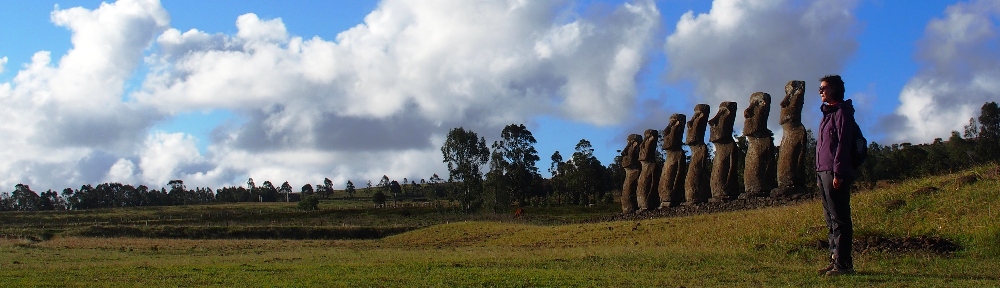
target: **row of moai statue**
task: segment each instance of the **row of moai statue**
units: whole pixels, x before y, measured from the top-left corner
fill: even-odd
[[[772,133],[767,127],[771,103],[771,95],[761,92],[754,93],[750,96],[749,107],[743,111],[745,120],[743,135],[748,140],[743,173],[744,191],[738,191],[737,162],[740,156],[733,137],[737,106],[736,102],[722,102],[715,117],[708,119],[710,105],[698,103],[689,122],[684,114],[673,114],[662,134],[662,147],[665,152],[665,162],[661,167],[656,160],[656,146],[661,138],[659,131],[653,129],[645,130],[644,135],[632,134],[627,137],[628,143],[622,154],[622,165],[627,175],[622,190],[622,206],[625,213],[684,205],[692,205],[708,201],[715,202],[766,196],[779,197],[805,192],[806,129],[801,122],[805,82],[796,80],[786,83],[785,96],[781,103],[781,116],[780,120],[784,133],[779,149],[774,146]],[[708,147],[704,140],[706,126],[710,126],[709,141],[713,143],[715,150],[711,171],[707,171]],[[686,143],[691,153],[688,163],[686,152],[682,148]],[[686,138],[682,144],[685,126],[687,130]],[[778,156],[775,162],[774,156],[777,149]]]

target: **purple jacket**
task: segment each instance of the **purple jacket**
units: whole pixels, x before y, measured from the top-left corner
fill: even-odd
[[[853,178],[853,168],[851,164],[850,147],[841,143],[848,144],[854,137],[854,130],[849,128],[854,121],[854,110],[851,99],[832,105],[822,104],[821,109],[823,116],[821,121],[817,139],[816,154],[816,171],[832,171],[835,178]]]

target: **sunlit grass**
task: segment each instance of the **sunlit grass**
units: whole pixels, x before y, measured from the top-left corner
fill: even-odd
[[[6,286],[101,286],[118,284],[164,286],[515,286],[592,286],[604,287],[661,286],[819,286],[840,287],[863,286],[906,286],[991,287],[1000,285],[1000,222],[998,179],[983,176],[978,182],[959,187],[955,180],[964,175],[981,174],[996,166],[986,166],[955,174],[917,179],[883,189],[860,192],[851,196],[858,235],[911,236],[940,236],[957,241],[965,249],[946,256],[925,252],[855,252],[857,274],[844,277],[820,277],[814,271],[825,263],[826,252],[815,247],[816,242],[826,238],[819,200],[797,205],[687,217],[554,225],[508,218],[444,218],[405,221],[448,222],[376,240],[211,240],[57,237],[40,243],[21,239],[0,240],[0,275]],[[929,186],[940,188],[935,194],[914,195],[914,190]],[[377,214],[370,217],[420,218],[425,216]],[[544,212],[529,210],[529,217],[555,217]],[[384,225],[390,221],[374,220],[367,225]],[[231,209],[254,210],[238,204]],[[332,212],[323,217],[340,217]]]

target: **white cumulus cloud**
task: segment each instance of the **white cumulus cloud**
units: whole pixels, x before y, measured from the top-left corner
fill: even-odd
[[[116,160],[134,152],[137,144],[145,137],[145,130],[160,116],[152,109],[146,109],[137,104],[122,101],[125,82],[142,62],[143,51],[150,47],[154,38],[166,28],[170,18],[157,1],[139,0],[123,0],[110,4],[104,3],[98,9],[88,10],[80,7],[53,11],[50,16],[53,23],[72,31],[72,48],[55,61],[49,51],[38,51],[10,82],[0,84],[0,131],[5,138],[0,149],[0,187],[12,187],[19,182],[42,188],[69,187],[102,180]]]
[[[226,109],[235,112],[245,120],[241,125],[217,129],[210,157],[220,177],[248,174],[303,181],[327,174],[336,177],[379,177],[387,171],[427,177],[442,170],[438,150],[448,129],[463,126],[482,133],[494,133],[507,124],[529,122],[535,115],[550,114],[597,124],[612,124],[624,120],[636,97],[635,78],[652,49],[653,37],[659,28],[659,12],[652,1],[627,4],[589,19],[573,14],[565,2],[467,1],[384,1],[365,18],[365,22],[339,34],[334,41],[317,37],[306,39],[290,34],[280,19],[262,19],[250,13],[236,19],[237,35],[210,34],[206,32],[167,30],[156,40],[162,52],[147,62],[153,65],[141,91],[133,95],[139,102],[167,114],[196,110]],[[249,158],[268,159],[267,169],[251,168]],[[298,164],[303,158],[324,160],[309,167]]]
[[[857,19],[853,12],[858,1],[826,0],[810,1],[788,0],[715,0],[709,13],[696,14],[689,11],[677,23],[675,32],[668,36],[664,49],[668,59],[668,77],[675,81],[690,80],[695,83],[698,103],[710,104],[713,115],[722,101],[735,101],[744,110],[751,94],[758,91],[769,93],[773,99],[769,121],[773,131],[778,126],[779,103],[784,95],[784,85],[791,80],[802,80],[807,82],[807,95],[813,95],[819,78],[828,74],[839,74],[847,61],[857,49]],[[816,98],[807,97],[804,110],[815,109],[819,104]],[[819,123],[814,113],[803,113],[803,123]],[[742,121],[736,121],[737,131],[742,130]],[[691,114],[688,110],[680,113]]]
[[[123,158],[121,158],[113,164],[109,170],[105,179],[104,182],[109,183],[115,182],[129,184],[137,183],[135,177],[137,168],[131,160]]]
[[[195,174],[193,173],[185,173],[184,168],[191,165],[199,164],[204,161],[197,148],[195,139],[191,136],[180,133],[170,133],[158,132],[149,136],[146,140],[143,151],[140,154],[140,159],[139,166],[142,171],[142,178],[147,183],[161,183],[165,184],[175,176],[187,176],[184,174]]]
[[[596,124],[614,124],[626,119],[636,99],[636,77],[651,53],[660,24],[660,13],[652,0],[614,6],[608,11],[578,15],[575,1],[383,1],[360,24],[338,34],[337,39],[305,38],[288,31],[281,18],[263,19],[251,12],[232,20],[238,32],[231,34],[192,29],[183,32],[169,26],[169,15],[156,0],[122,0],[93,9],[75,8],[52,11],[52,22],[72,31],[72,50],[62,56],[40,51],[9,83],[0,83],[0,116],[0,133],[14,136],[0,145],[0,188],[23,182],[39,187],[75,186],[100,181],[135,181],[155,187],[182,178],[189,187],[243,184],[247,176],[275,182],[289,181],[297,187],[329,177],[339,184],[353,178],[357,184],[383,176],[416,178],[444,172],[439,148],[448,129],[463,126],[490,138],[508,123],[527,123],[540,114]],[[228,110],[237,117],[214,129],[210,139],[196,139],[190,135],[149,130],[159,121],[187,113]],[[138,71],[148,71],[139,88],[126,92],[126,83]],[[208,141],[206,152],[199,152],[197,141]]]
[[[906,83],[899,95],[900,105],[893,114],[883,121],[884,129],[889,132],[892,142],[930,143],[935,138],[948,138],[951,131],[962,131],[970,118],[979,116],[981,106],[986,102],[1000,100],[1000,49],[1000,37],[997,30],[1000,26],[1000,1],[970,1],[955,4],[946,8],[943,17],[934,19],[927,24],[923,37],[918,44],[917,58],[921,65],[916,75]]]

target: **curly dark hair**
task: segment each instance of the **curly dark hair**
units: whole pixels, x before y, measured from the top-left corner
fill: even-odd
[[[846,90],[844,82],[840,75],[827,75],[820,78],[820,82],[826,82],[828,86],[832,91],[831,95],[838,100],[843,101]]]

